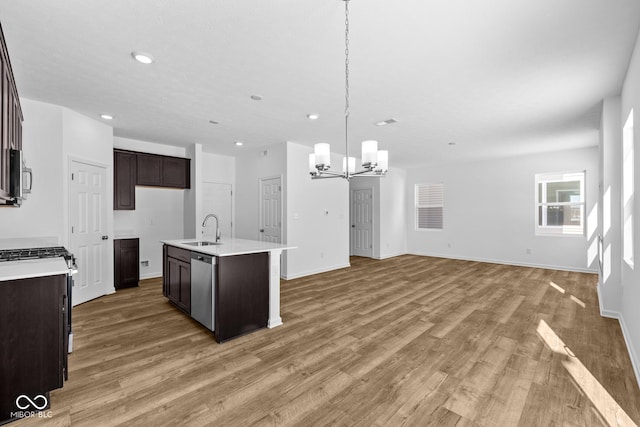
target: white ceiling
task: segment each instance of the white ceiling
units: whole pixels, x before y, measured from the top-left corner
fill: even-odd
[[[3,0],[0,4],[0,17],[21,96],[64,106],[101,121],[99,113],[113,113],[114,135],[180,146],[202,143],[205,151],[226,154],[290,140],[311,146],[317,142],[331,142],[333,151],[344,152],[344,2],[340,0]],[[433,162],[474,159],[596,145],[602,98],[619,94],[640,24],[640,1],[636,0],[447,0],[353,0],[349,2],[351,27],[351,155],[359,155],[359,140],[376,138],[383,149],[389,149],[391,166],[411,167]],[[156,61],[147,67],[131,59],[131,51],[150,52]],[[399,123],[379,128],[372,123],[394,117]],[[308,120],[307,113],[319,113],[317,121]],[[262,102],[249,99],[252,94],[262,95]],[[246,146],[239,149],[232,144],[239,139]]]

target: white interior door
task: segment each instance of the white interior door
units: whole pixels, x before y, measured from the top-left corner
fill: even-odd
[[[108,239],[107,226],[107,207],[106,168],[75,161],[71,161],[71,177],[69,186],[70,212],[70,251],[75,255],[78,268],[78,274],[74,276],[74,286],[72,294],[72,304],[76,305],[109,293],[113,290],[113,285],[108,284],[108,255],[113,243]]]
[[[205,182],[203,184],[203,218],[208,214],[215,214],[218,218],[220,222],[219,227],[222,236],[221,239],[229,238],[233,236],[232,203],[232,184]],[[215,220],[209,220],[206,227],[203,230],[203,238],[211,238],[215,239]]]
[[[260,237],[262,241],[277,243],[281,243],[281,177],[276,178],[264,179],[260,180],[260,200],[261,212]]]
[[[360,189],[351,191],[351,234],[350,238],[351,254],[355,256],[373,257],[373,189]]]

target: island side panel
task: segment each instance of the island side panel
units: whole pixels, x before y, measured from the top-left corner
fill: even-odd
[[[220,342],[266,327],[269,314],[269,257],[267,252],[219,257],[217,267],[218,271],[216,289],[215,331],[216,339]]]
[[[282,320],[280,314],[280,262],[282,250],[271,250],[269,253],[270,273],[269,278],[269,317],[267,325],[269,329],[282,325]]]

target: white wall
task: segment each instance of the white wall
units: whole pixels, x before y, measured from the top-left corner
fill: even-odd
[[[621,228],[621,171],[622,147],[621,108],[621,97],[612,97],[604,100],[603,104],[600,134],[600,165],[601,171],[600,200],[601,218],[599,233],[603,236],[602,253],[602,274],[598,288],[600,308],[603,315],[618,317],[621,307],[621,290],[622,249],[620,232]]]
[[[183,201],[184,205],[184,238],[190,239],[200,237],[202,229],[201,225],[203,220],[202,209],[202,188],[203,159],[202,144],[194,144],[186,149],[186,157],[191,158],[190,179],[190,189],[184,191],[184,197]]]
[[[407,249],[409,253],[434,256],[583,271],[596,271],[597,259],[593,254],[589,261],[587,255],[590,245],[596,240],[595,229],[588,237],[535,236],[534,203],[535,173],[586,170],[586,208],[587,215],[597,209],[598,197],[598,151],[596,146],[585,149],[556,152],[472,163],[413,169],[407,171],[406,199],[407,221]],[[416,183],[444,182],[444,230],[415,230],[414,189]],[[595,144],[598,137],[594,134]]]
[[[10,207],[0,207],[0,234],[1,238],[55,237],[62,245],[65,224],[63,190],[62,120],[63,108],[58,106],[21,98],[20,100],[25,120],[23,124],[23,147],[24,157],[28,167],[33,169],[33,185],[32,192],[20,208]]]
[[[183,199],[184,201],[183,190],[137,186],[135,190],[136,194],[136,210],[119,210],[113,211],[115,238],[136,237],[140,239],[139,255],[140,259],[140,278],[143,279],[162,276],[162,240],[182,239],[184,235],[183,224],[184,218]],[[143,266],[142,261],[148,261],[149,266]]]
[[[69,246],[69,205],[68,201],[69,175],[70,160],[79,160],[88,162],[95,165],[104,167],[106,171],[107,211],[111,212],[113,208],[113,129],[109,126],[63,107],[63,179],[62,183],[64,204],[63,205],[64,217],[68,219],[64,221],[63,245]],[[113,240],[113,216],[107,215],[107,234]],[[109,251],[109,269],[108,274],[110,279],[109,283],[113,283],[113,251]]]
[[[620,320],[637,376],[640,384],[640,312],[638,308],[640,304],[640,265],[636,264],[635,269],[631,269],[626,263],[622,263],[622,283]],[[621,96],[622,103],[620,128],[622,127],[632,108],[634,112],[634,151],[635,157],[634,161],[635,177],[634,187],[637,194],[640,187],[640,150],[638,142],[640,138],[640,34],[639,34],[627,73]],[[638,219],[640,215],[640,197],[635,195],[633,228],[634,230],[634,250],[637,255],[640,250],[640,223]],[[618,156],[618,169],[622,171],[622,157]]]
[[[236,237],[255,240],[260,240],[260,226],[259,191],[260,179],[267,178],[282,177],[283,189],[283,194],[287,194],[286,183],[284,177],[286,173],[286,145],[282,143],[258,150],[247,150],[238,154],[237,159],[235,203],[236,207],[235,216],[235,227]],[[286,231],[283,230],[283,237]]]
[[[350,190],[361,189],[373,189],[373,258],[382,259],[400,255],[406,253],[406,171],[396,168],[391,168],[386,176],[382,178],[368,177],[357,177],[352,179],[349,184]]]
[[[179,157],[186,157],[186,150],[184,147],[180,147],[163,144],[120,137],[113,137],[113,148],[136,151],[147,153]]]
[[[406,246],[407,217],[406,212],[407,205],[406,200],[406,190],[407,186],[406,177],[406,171],[396,168],[391,168],[386,177],[380,179],[379,206],[380,225],[379,240],[379,252],[377,257],[382,259],[405,254],[407,249]]]
[[[349,183],[341,178],[318,180],[312,180],[309,175],[308,166],[308,156],[311,151],[309,147],[288,141],[286,155],[286,198],[285,219],[286,223],[285,242],[298,248],[286,252],[286,262],[284,266],[284,276],[288,279],[299,277],[349,266]],[[336,165],[342,162],[342,157],[332,154],[332,163]]]
[[[232,184],[235,188],[236,158],[234,157],[204,152],[202,154],[202,179],[204,182],[225,183]]]

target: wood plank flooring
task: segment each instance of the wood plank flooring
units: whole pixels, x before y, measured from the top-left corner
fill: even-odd
[[[352,267],[281,283],[283,326],[264,330],[218,345],[209,332],[177,310],[162,296],[160,280],[144,281],[139,288],[125,289],[74,308],[74,351],[70,356],[70,381],[51,394],[52,418],[20,420],[14,426],[111,426],[207,425],[222,426],[283,425],[396,426],[403,425],[560,426],[635,425],[640,423],[640,393],[617,321],[599,317],[595,275],[406,255],[383,261],[352,257]]]

